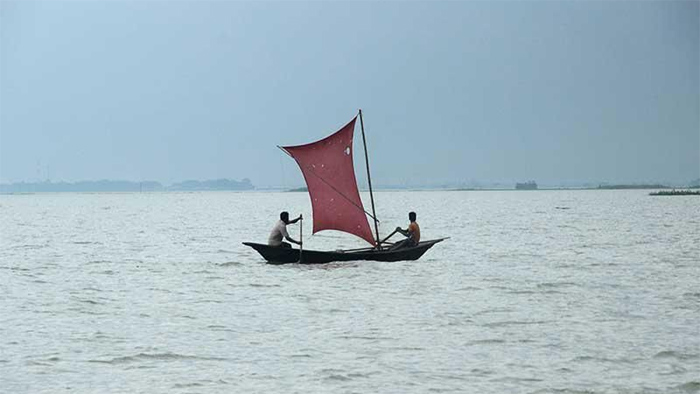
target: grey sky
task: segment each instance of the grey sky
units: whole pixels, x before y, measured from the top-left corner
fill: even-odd
[[[595,2],[342,2],[104,2],[0,2],[0,182],[45,179],[48,165],[52,180],[113,179],[174,181],[183,179],[250,178],[256,186],[301,184],[294,162],[274,146],[309,142],[336,130],[363,107],[374,181],[386,184],[416,184],[475,180],[602,181],[617,182],[686,181],[700,177],[700,9],[698,1]]]

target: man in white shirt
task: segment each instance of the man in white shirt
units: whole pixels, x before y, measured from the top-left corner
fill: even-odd
[[[290,221],[288,212],[284,211],[280,213],[280,219],[273,228],[271,233],[268,239],[268,245],[282,247],[287,248],[291,248],[291,245],[289,243],[283,242],[283,238],[287,240],[298,245],[302,245],[302,243],[291,238],[288,233],[286,227],[287,224],[293,224],[302,219],[301,215],[297,218]]]

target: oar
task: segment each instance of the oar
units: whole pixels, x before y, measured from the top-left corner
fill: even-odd
[[[298,263],[300,263],[302,262],[303,242],[303,218],[300,214],[300,239],[300,244],[299,259]]]
[[[394,231],[382,240],[379,242],[378,246],[381,247],[381,244],[385,242],[395,234],[399,231],[398,230],[394,230]]]

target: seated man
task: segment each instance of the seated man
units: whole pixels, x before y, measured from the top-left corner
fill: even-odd
[[[302,243],[291,238],[288,233],[286,227],[287,224],[293,224],[302,219],[301,215],[297,218],[290,221],[288,212],[284,211],[280,213],[280,219],[273,228],[271,233],[268,239],[268,245],[273,246],[277,246],[287,248],[291,248],[291,245],[289,243],[283,242],[283,238],[289,241],[298,245],[302,245]]]
[[[416,220],[416,212],[409,212],[409,218],[410,224],[406,230],[404,230],[399,227],[396,228],[396,231],[407,237],[405,240],[398,242],[391,247],[391,249],[399,249],[399,248],[415,246],[420,242],[420,228]]]

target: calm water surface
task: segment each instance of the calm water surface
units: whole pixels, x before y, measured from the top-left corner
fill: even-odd
[[[451,236],[418,261],[394,263],[358,262],[320,266],[269,266],[241,241],[265,241],[281,209],[311,217],[309,200],[305,193],[185,193],[0,195],[0,393],[202,393],[247,392],[419,393],[434,392],[500,393],[700,393],[700,199],[696,197],[649,197],[645,191],[539,191],[535,192],[381,192],[375,195],[384,234],[407,224],[406,212],[416,210],[424,239]],[[310,236],[311,220],[305,221],[305,247],[320,250],[364,246],[355,237],[330,232]],[[290,225],[291,234],[297,238],[299,227]]]

